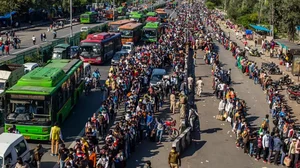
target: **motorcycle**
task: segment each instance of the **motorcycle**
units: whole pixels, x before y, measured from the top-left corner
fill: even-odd
[[[281,76],[279,80],[280,80],[280,84],[281,83],[284,85],[290,85],[292,82],[291,78],[290,80],[288,73],[286,76],[285,74],[282,78]]]
[[[259,49],[250,49],[249,52],[250,56],[260,57],[261,55],[259,51],[257,50]]]

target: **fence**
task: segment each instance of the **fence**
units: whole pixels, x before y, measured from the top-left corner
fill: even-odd
[[[54,40],[38,45],[29,48],[24,51],[9,56],[1,60],[0,65],[5,64],[9,64],[14,63],[19,64],[23,64],[26,62],[34,62],[39,61],[39,63],[44,63],[51,59],[52,52],[54,47],[59,44],[66,43],[67,43],[73,46],[74,45],[79,45],[81,38],[81,32],[77,32],[71,37],[66,37],[58,38]],[[106,22],[99,25],[92,27],[89,31],[89,33],[101,32],[107,30],[108,22]],[[165,7],[166,3],[162,3],[153,6],[154,9]],[[150,10],[150,8],[149,8],[142,10],[145,11]]]

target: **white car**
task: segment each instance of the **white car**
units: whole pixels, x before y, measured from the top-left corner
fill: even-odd
[[[134,43],[130,42],[126,42],[125,45],[124,43],[121,49],[121,51],[125,51],[129,54],[133,54],[134,50]]]
[[[88,32],[90,28],[88,27],[81,27],[81,30],[79,31],[84,32]]]

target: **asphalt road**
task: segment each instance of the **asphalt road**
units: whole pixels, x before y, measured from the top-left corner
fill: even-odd
[[[217,120],[214,118],[218,113],[218,107],[219,101],[212,94],[213,92],[212,87],[211,66],[204,64],[203,57],[204,53],[198,50],[196,70],[196,78],[201,77],[204,83],[203,96],[201,97],[196,96],[196,103],[200,118],[199,129],[193,133],[193,143],[186,151],[182,153],[182,168],[193,168],[195,167],[210,168],[220,167],[243,168],[276,167],[272,165],[267,165],[260,161],[255,161],[254,159],[243,153],[243,150],[235,147],[235,135],[231,131],[231,127],[229,123]],[[221,45],[217,44],[220,55],[220,59],[225,69],[231,68],[232,72],[232,79],[233,83],[232,86],[236,92],[238,97],[245,100],[247,104],[247,113],[249,114],[247,117],[253,127],[260,126],[262,119],[268,112],[268,107],[265,95],[258,85],[254,85],[253,81],[243,74],[235,66],[235,59],[232,57],[230,52],[224,49]]]

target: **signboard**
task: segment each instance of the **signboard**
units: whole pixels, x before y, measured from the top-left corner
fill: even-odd
[[[45,96],[35,95],[20,95],[22,94],[19,95],[15,94],[11,94],[11,98],[13,99],[17,99],[32,100],[45,100]]]
[[[300,74],[299,75],[300,71],[300,55],[295,55],[293,56],[292,69],[292,74],[296,76],[296,75],[299,76]]]

